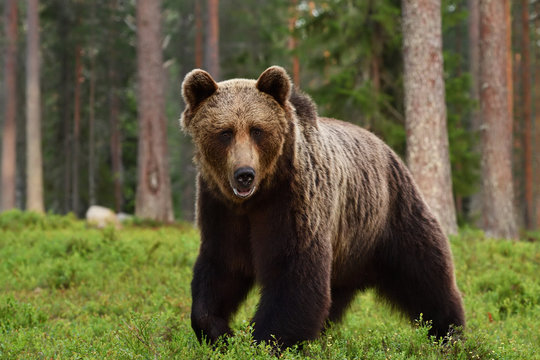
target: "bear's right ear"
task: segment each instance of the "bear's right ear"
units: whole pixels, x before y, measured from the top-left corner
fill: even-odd
[[[218,86],[209,73],[200,69],[194,69],[186,75],[182,85],[182,94],[184,99],[188,106],[192,109],[196,108],[200,103],[215,93],[218,88]]]

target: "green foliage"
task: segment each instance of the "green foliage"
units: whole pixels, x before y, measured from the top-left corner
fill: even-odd
[[[190,284],[193,264],[198,250],[198,232],[186,225],[167,227],[156,224],[146,227],[136,221],[120,230],[111,227],[101,230],[89,228],[72,217],[42,216],[17,212],[0,213],[0,337],[0,359],[77,358],[122,359],[274,359],[270,344],[253,345],[252,329],[248,321],[254,313],[258,299],[256,288],[231,322],[236,336],[221,341],[216,350],[209,346],[198,344],[190,325]],[[457,280],[464,297],[468,326],[462,336],[447,339],[445,344],[426,336],[430,325],[420,321],[412,325],[377,300],[375,294],[369,291],[358,296],[343,322],[332,326],[317,340],[306,343],[302,349],[289,349],[278,355],[285,359],[540,359],[540,337],[536,330],[540,325],[540,285],[536,279],[540,269],[540,242],[512,242],[488,239],[481,232],[464,229],[461,234],[451,240],[455,260]]]

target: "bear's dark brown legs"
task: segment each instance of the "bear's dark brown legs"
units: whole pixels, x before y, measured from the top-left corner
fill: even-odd
[[[230,335],[232,332],[228,324],[231,316],[237,309],[239,305],[245,298],[253,283],[253,279],[237,273],[232,273],[206,259],[199,257],[194,269],[194,275],[192,283],[192,296],[193,300],[191,318],[192,327],[195,332],[200,343],[205,337],[210,343],[214,343],[221,335]]]
[[[337,323],[341,321],[344,314],[354,297],[358,289],[339,287],[340,288],[333,287],[331,293],[331,305],[328,318],[326,323]]]
[[[419,319],[421,313],[423,321],[432,321],[430,335],[445,336],[452,326],[464,326],[465,322],[463,306],[460,295],[454,280],[450,253],[445,238],[438,239],[418,238],[423,236],[418,231],[415,240],[408,239],[406,235],[392,239],[378,255],[378,281],[376,282],[378,291],[394,305],[406,313],[411,320]],[[434,231],[430,231],[432,237]],[[440,233],[441,237],[445,236]]]
[[[254,319],[254,331],[253,336],[256,341],[271,341],[275,339],[280,347],[288,347],[303,341],[316,338],[322,329],[330,307],[330,284],[328,272],[320,268],[312,267],[316,264],[301,258],[294,259],[285,260],[275,268],[282,272],[262,285],[261,298]],[[317,264],[323,268],[326,264]]]

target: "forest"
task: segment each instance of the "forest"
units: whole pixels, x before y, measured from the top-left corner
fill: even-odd
[[[2,210],[15,208],[62,214],[72,212],[82,217],[90,205],[102,205],[120,212],[167,221],[174,219],[192,220],[196,171],[191,159],[193,150],[189,139],[181,132],[177,121],[183,109],[179,87],[185,74],[193,68],[205,68],[218,80],[233,78],[255,78],[267,67],[276,63],[288,69],[295,83],[316,100],[320,114],[356,123],[377,134],[406,160],[426,198],[449,233],[455,233],[456,224],[477,226],[499,237],[517,238],[519,230],[536,230],[540,222],[539,104],[540,100],[540,3],[534,0],[508,1],[490,8],[481,1],[436,1],[441,23],[430,30],[406,13],[406,5],[397,0],[367,1],[231,0],[150,2],[158,7],[153,12],[145,8],[145,1],[83,1],[51,0],[46,2],[7,0],[3,2],[3,30],[0,40],[3,58],[2,95]],[[156,200],[164,210],[159,214],[142,208],[144,190],[138,148],[146,141],[167,146],[157,147],[160,177],[165,179]],[[435,69],[435,86],[414,88],[413,71],[428,72],[427,44],[442,44],[432,50],[443,55]],[[142,125],[153,118],[165,128],[150,141]],[[432,93],[439,93],[424,110],[407,109],[407,105]],[[407,52],[405,44],[416,35],[428,34],[419,50]],[[444,172],[439,176],[425,171],[430,161],[440,162]],[[414,144],[413,128],[427,144]],[[425,136],[438,126],[443,132],[436,137]],[[433,139],[435,152],[422,151]],[[421,85],[429,83],[428,77],[418,80]]]
[[[113,0],[5,0],[0,3],[0,74],[0,359],[272,359],[540,359],[540,149],[540,0]],[[371,289],[357,295],[341,324],[330,324],[318,338],[275,354],[271,344],[254,342],[252,319],[260,296],[257,285],[230,321],[234,334],[212,345],[199,343],[191,326],[191,284],[201,233],[194,225],[197,170],[193,162],[194,144],[182,131],[178,120],[185,108],[180,88],[185,75],[195,68],[205,69],[218,81],[234,78],[256,79],[271,64],[285,67],[293,83],[314,99],[320,115],[361,125],[385,141],[405,161],[425,200],[448,235],[454,262],[455,278],[463,298],[466,321],[464,331],[441,338],[429,337],[431,322],[402,318]],[[105,206],[128,220],[98,228],[83,219],[92,205]]]

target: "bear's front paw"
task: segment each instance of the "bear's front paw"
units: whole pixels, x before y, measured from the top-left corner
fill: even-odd
[[[192,327],[196,335],[199,342],[206,341],[213,345],[220,337],[225,336],[229,336],[233,334],[233,333],[229,326],[227,320],[210,316],[206,316],[202,319],[192,319]]]

